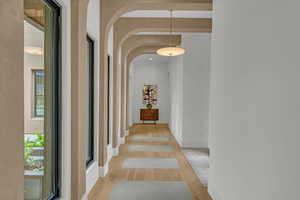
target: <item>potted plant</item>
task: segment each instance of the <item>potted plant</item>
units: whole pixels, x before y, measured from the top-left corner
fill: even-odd
[[[152,104],[149,103],[145,106],[149,109],[152,109]]]

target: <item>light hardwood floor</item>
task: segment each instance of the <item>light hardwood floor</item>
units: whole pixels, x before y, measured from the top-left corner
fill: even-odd
[[[212,200],[209,195],[206,188],[203,187],[184,155],[181,151],[179,146],[166,125],[142,125],[141,124],[132,126],[129,131],[131,133],[126,138],[126,143],[120,146],[120,154],[112,159],[109,165],[109,171],[105,178],[99,179],[87,198],[90,200],[108,200],[108,196],[111,191],[112,184],[122,181],[182,181],[186,182],[195,200]],[[128,157],[149,158],[155,157],[156,158],[176,158],[181,168],[175,169],[127,169],[121,167],[123,160]],[[158,145],[165,144],[170,145],[174,148],[174,152],[128,152],[128,144],[141,144]],[[150,136],[169,137],[169,142],[142,142],[130,141],[130,138],[136,135],[145,136]]]

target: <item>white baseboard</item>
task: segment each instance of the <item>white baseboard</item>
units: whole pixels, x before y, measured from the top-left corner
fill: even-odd
[[[97,160],[93,162],[86,170],[86,188],[85,192],[88,194],[92,189],[94,185],[95,185],[97,181],[100,176],[99,173],[99,168]]]
[[[113,156],[112,148],[112,145],[110,144],[107,148],[107,153],[108,161],[109,163],[112,158]]]
[[[185,148],[208,148],[208,143],[206,142],[200,142],[196,140],[185,140],[183,141],[182,142],[182,147]]]
[[[112,155],[114,156],[118,156],[119,152],[119,146],[115,147],[117,148],[112,148]]]
[[[216,191],[214,187],[210,184],[208,184],[208,192],[212,199],[215,200],[222,200],[220,196]]]
[[[82,200],[88,200],[88,193],[85,193],[82,198]]]
[[[120,144],[125,144],[125,138],[126,136],[122,137],[121,136]]]
[[[112,158],[114,153],[114,148],[113,150],[111,143],[108,147],[107,145],[107,160],[104,166],[103,167],[99,167],[99,175],[100,177],[104,177],[108,172],[109,168],[109,162],[110,162]]]
[[[129,130],[125,130],[125,136],[129,136]]]
[[[180,147],[182,147],[182,138],[181,138],[176,135],[174,135],[175,138]]]
[[[103,167],[99,167],[99,176],[101,177],[105,177],[108,172],[109,168],[109,164],[108,166],[109,161],[107,161]]]
[[[118,147],[121,143],[122,145],[122,137],[120,135],[118,138]]]

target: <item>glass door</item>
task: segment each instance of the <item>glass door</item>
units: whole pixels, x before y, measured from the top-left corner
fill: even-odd
[[[36,200],[41,200],[52,199],[59,196],[59,192],[60,176],[59,171],[60,151],[60,142],[59,144],[60,133],[60,74],[60,8],[53,0],[24,0],[24,97],[24,164],[24,174],[25,178],[24,193],[25,199]]]

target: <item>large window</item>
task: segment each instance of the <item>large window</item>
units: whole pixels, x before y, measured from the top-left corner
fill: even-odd
[[[60,163],[60,110],[60,86],[61,82],[60,55],[60,9],[54,0],[24,0],[24,92],[24,154],[24,179],[24,196],[25,200],[47,200],[59,197],[60,181],[60,173],[59,169]]]
[[[43,117],[44,115],[44,77],[45,75],[44,71],[33,71],[34,83],[34,117]]]
[[[94,159],[94,42],[88,35],[87,37],[87,59],[88,79],[88,91],[87,89],[88,95],[87,93],[88,101],[88,115],[87,117],[88,121],[86,139],[86,165],[89,166],[92,162]]]

